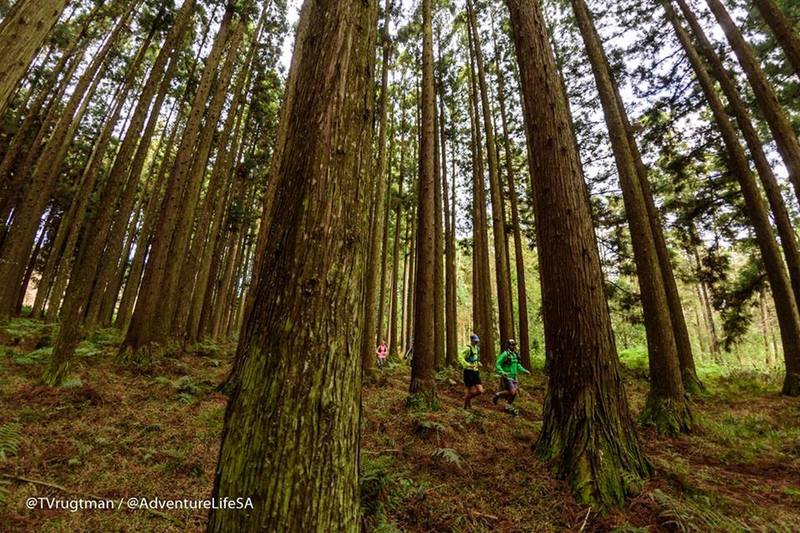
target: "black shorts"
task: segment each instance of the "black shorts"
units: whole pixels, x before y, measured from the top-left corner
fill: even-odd
[[[464,385],[467,387],[471,387],[476,386],[481,384],[480,372],[476,370],[464,369],[463,375]]]

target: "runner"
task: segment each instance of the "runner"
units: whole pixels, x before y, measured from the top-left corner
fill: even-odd
[[[381,370],[384,368],[386,360],[388,353],[388,347],[386,341],[382,340],[379,345],[376,352],[377,356],[378,366]]]
[[[479,344],[480,340],[477,334],[472,334],[470,338],[470,346],[464,350],[459,355],[459,361],[463,369],[463,379],[465,388],[464,403],[464,409],[470,409],[472,399],[484,393],[479,371],[480,365],[480,351]]]
[[[507,340],[507,349],[499,355],[496,365],[496,370],[500,377],[501,390],[493,395],[493,403],[497,404],[501,398],[505,398],[508,403],[507,409],[516,415],[516,410],[513,405],[513,403],[518,393],[518,384],[517,377],[520,372],[530,374],[528,370],[524,368],[520,362],[519,357],[516,351],[516,343],[514,339]]]

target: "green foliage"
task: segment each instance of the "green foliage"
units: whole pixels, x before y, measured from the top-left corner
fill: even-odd
[[[52,354],[52,347],[48,347],[46,348],[40,348],[29,353],[16,356],[13,360],[16,364],[23,365],[43,364]]]
[[[437,448],[431,455],[432,459],[435,461],[455,466],[459,469],[463,469],[463,459],[456,451],[451,448]]]
[[[94,330],[87,340],[88,342],[101,347],[112,347],[116,348],[123,341],[123,336],[120,330],[115,328],[103,328]]]
[[[424,419],[416,419],[414,425],[414,433],[420,435],[425,435],[436,434],[445,432],[445,426],[438,422],[432,420]]]
[[[0,426],[0,461],[5,461],[9,455],[16,455],[18,451],[22,436],[21,430],[22,426],[16,423],[7,423]]]
[[[660,509],[659,517],[663,520],[662,526],[671,528],[683,532],[725,531],[730,533],[748,531],[749,529],[745,524],[724,515],[719,511],[719,502],[715,502],[706,496],[694,496],[680,499],[667,494],[657,489],[651,493],[652,498],[658,505]]]
[[[53,325],[29,318],[18,317],[9,320],[0,324],[0,330],[2,330],[18,343],[25,340],[39,340],[50,337],[53,333]]]

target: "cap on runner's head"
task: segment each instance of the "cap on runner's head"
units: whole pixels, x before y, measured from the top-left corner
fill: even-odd
[[[507,342],[508,345],[511,346],[516,346],[516,341],[513,339],[509,339]]]
[[[472,334],[470,338],[471,341],[475,343],[479,342],[480,340],[478,335],[476,334]]]

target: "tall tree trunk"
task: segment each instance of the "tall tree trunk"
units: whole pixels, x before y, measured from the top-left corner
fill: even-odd
[[[558,71],[538,2],[531,0],[507,0],[520,71],[525,125],[528,139],[542,289],[545,337],[550,360],[550,376],[544,410],[544,423],[536,448],[539,455],[553,464],[557,476],[568,481],[580,501],[605,507],[622,506],[632,480],[649,476],[650,468],[642,453],[623,387],[604,288],[603,276],[591,216],[586,184],[583,180],[575,137],[572,131],[567,98]]]
[[[480,118],[477,83],[474,62],[474,57],[470,25],[467,26],[469,66],[468,70],[470,85],[468,89],[469,111],[472,136],[471,147],[473,167],[473,317],[475,328],[481,339],[481,361],[484,371],[491,372],[494,367],[496,355],[493,307],[491,293],[491,287],[488,242],[488,224],[486,218],[486,206],[482,138],[479,124]]]
[[[403,133],[401,141],[399,169],[399,178],[398,195],[395,200],[394,213],[394,235],[392,257],[390,300],[389,333],[388,345],[390,352],[400,356],[399,349],[402,343],[398,334],[398,291],[404,286],[405,278],[405,267],[403,271],[403,284],[398,281],[401,259],[400,234],[401,228],[405,227],[406,234],[404,243],[408,236],[408,224],[402,224],[403,212],[403,190],[405,174],[405,156],[407,148],[405,101],[403,97],[401,105],[402,112],[400,129]],[[401,327],[403,315],[400,313]],[[403,299],[404,290],[399,296]],[[404,305],[399,306],[404,309]]]
[[[498,87],[497,91],[504,145],[507,185],[511,210],[511,222],[514,240],[515,256],[515,266],[517,282],[517,294],[519,321],[519,339],[520,355],[523,365],[528,369],[532,368],[530,356],[530,346],[527,289],[523,242],[522,238],[515,176],[513,164],[513,156],[507,115],[504,77],[501,70],[500,52],[495,41],[495,64],[498,82]]]
[[[407,255],[408,259],[406,269],[407,272],[404,291],[405,295],[404,304],[404,316],[403,323],[404,341],[403,350],[413,349],[413,328],[414,308],[416,300],[415,295],[415,279],[417,267],[417,208],[415,205],[410,212],[410,216],[408,224],[409,228],[409,233],[408,250]]]
[[[390,116],[390,124],[389,129],[391,133],[387,159],[387,188],[384,201],[384,214],[382,243],[383,257],[381,263],[381,270],[379,287],[378,310],[378,322],[376,328],[376,338],[386,342],[388,334],[388,323],[386,318],[387,290],[387,280],[390,256],[389,251],[389,229],[390,215],[392,210],[391,199],[392,192],[391,188],[392,180],[392,165],[394,160],[395,146],[395,117],[393,111]]]
[[[444,84],[440,79],[439,88],[439,133],[441,154],[441,161],[440,165],[441,177],[442,201],[444,220],[445,283],[445,325],[446,343],[445,364],[450,367],[457,364],[458,348],[456,292],[457,288],[455,254],[455,229],[451,221],[450,197],[448,180],[447,143],[445,120]]]
[[[67,0],[18,0],[11,12],[0,24],[0,48],[3,52],[0,56],[0,116],[4,113],[14,91],[38,52],[52,28],[59,18],[67,3]]]
[[[767,123],[789,173],[789,178],[793,185],[798,199],[800,202],[800,141],[779,101],[775,91],[760,66],[750,46],[745,40],[736,24],[720,0],[705,0],[726,36],[753,90],[757,104]]]
[[[445,350],[445,323],[444,294],[445,290],[444,271],[444,234],[442,204],[441,159],[440,154],[443,149],[440,143],[438,110],[436,104],[436,94],[434,94],[434,114],[433,118],[434,126],[433,132],[435,149],[434,151],[434,255],[434,367],[438,370],[444,368],[446,355]]]
[[[509,339],[514,338],[514,329],[507,240],[506,236],[502,192],[500,181],[494,130],[492,119],[493,113],[490,104],[481,41],[477,23],[477,17],[471,0],[467,0],[466,4],[470,22],[479,89],[486,143],[486,149],[489,177],[492,212],[492,225],[494,241],[495,270],[501,349]]]
[[[796,74],[800,77],[800,38],[793,28],[792,23],[776,4],[774,0],[753,0],[753,3],[757,8],[765,21],[771,29],[778,43],[784,51]]]
[[[435,228],[435,185],[437,178],[435,171],[435,96],[433,58],[432,0],[422,0],[422,65],[419,170],[416,240],[416,272],[414,278],[414,301],[413,342],[414,356],[412,360],[410,392],[421,397],[428,402],[432,402],[436,395],[436,387],[433,373],[435,361]]]
[[[626,215],[629,226],[640,291],[646,331],[651,385],[643,417],[645,423],[654,425],[659,432],[674,434],[689,431],[693,425],[684,387],[676,340],[653,230],[656,223],[649,215],[623,116],[624,110],[619,107],[611,71],[590,14],[584,0],[571,0],[572,5],[593,71],[601,102],[619,175]]]
[[[288,121],[285,150],[276,168],[277,187],[254,302],[243,328],[238,351],[243,366],[228,404],[213,494],[215,498],[254,494],[254,508],[248,512],[218,509],[210,511],[209,532],[248,531],[332,531],[355,532],[359,530],[358,473],[360,398],[361,285],[363,278],[363,248],[368,237],[361,230],[368,222],[368,200],[359,192],[370,172],[373,61],[377,18],[376,2],[360,0],[325,0],[305,3],[300,16],[308,19],[305,32],[296,37],[295,54],[302,56],[295,74],[298,91],[284,118]],[[294,434],[292,446],[275,446]]]
[[[384,12],[385,16],[382,35],[382,73],[380,99],[378,106],[380,121],[378,137],[378,156],[375,171],[375,188],[373,192],[372,212],[366,271],[365,302],[365,320],[361,347],[363,380],[370,381],[374,375],[375,367],[377,339],[375,335],[379,321],[378,310],[378,303],[381,267],[384,261],[383,230],[386,195],[389,180],[387,170],[387,154],[389,106],[389,75],[392,57],[392,46],[390,37],[391,9],[391,0],[385,0]]]
[[[739,183],[761,253],[765,268],[772,290],[781,331],[786,369],[786,376],[783,389],[785,395],[796,396],[800,395],[800,315],[771,226],[767,210],[735,130],[725,111],[724,106],[717,92],[712,79],[676,14],[669,0],[663,0],[662,4],[665,8],[668,20],[672,25],[691,63],[697,80],[711,109],[724,142],[730,166]]]

